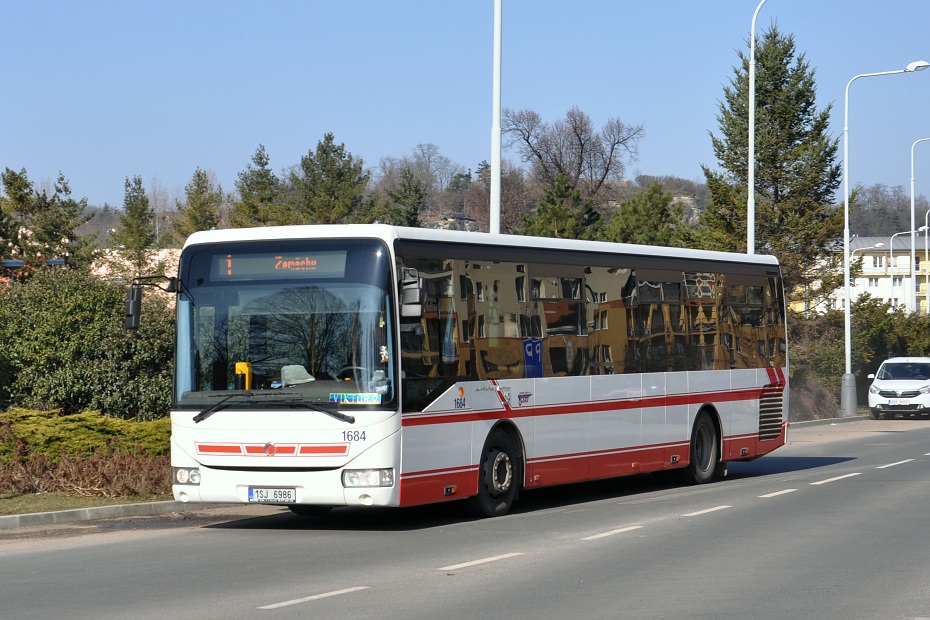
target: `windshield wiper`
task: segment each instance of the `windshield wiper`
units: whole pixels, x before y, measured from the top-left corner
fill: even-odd
[[[295,408],[301,407],[322,413],[349,424],[354,424],[356,420],[354,416],[342,413],[307,401],[299,398],[289,399],[275,402]]]
[[[217,402],[201,411],[195,416],[192,418],[193,422],[198,423],[204,420],[221,409],[228,407],[227,402],[234,398],[241,397],[252,397],[253,393],[250,391],[240,391],[226,396]]]
[[[349,424],[354,424],[356,420],[354,416],[346,414],[312,403],[300,398],[291,398],[281,399],[276,397],[285,396],[297,396],[297,393],[283,393],[278,392],[269,398],[269,403],[295,408],[300,407],[319,412]],[[258,395],[251,391],[237,391],[222,398],[217,402],[201,411],[191,419],[197,424],[217,412],[230,406],[232,399],[240,397],[252,398]]]

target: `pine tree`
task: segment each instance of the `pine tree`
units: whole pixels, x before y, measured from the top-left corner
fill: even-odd
[[[393,203],[386,208],[384,222],[404,226],[419,227],[421,223],[419,218],[420,212],[426,208],[427,193],[420,180],[409,167],[401,170],[399,186],[387,190],[388,196]]]
[[[641,193],[621,204],[611,217],[604,231],[604,238],[610,241],[664,246],[685,247],[691,244],[690,228],[685,225],[683,209],[680,205],[675,203],[672,194],[664,191],[658,182],[653,182]]]
[[[218,222],[223,198],[222,189],[215,186],[207,173],[198,167],[189,183],[185,187],[185,203],[177,203],[178,215],[173,223],[174,233],[177,240],[181,242],[194,232],[201,230],[208,230],[216,227]]]
[[[315,152],[309,152],[291,172],[289,177],[292,193],[289,197],[293,224],[307,224],[363,223],[373,220],[372,202],[365,199],[365,194],[371,174],[364,170],[363,160],[355,159],[345,148],[344,144],[335,145],[333,133],[327,133],[317,146]]]
[[[234,201],[228,217],[230,226],[237,228],[242,227],[263,226],[289,223],[283,199],[283,188],[280,180],[269,167],[270,159],[263,145],[259,145],[251,160],[252,162],[245,171],[239,173],[235,186],[239,197]]]
[[[54,185],[54,191],[51,196],[45,191],[37,192],[24,169],[17,173],[7,168],[1,177],[5,195],[0,197],[0,237],[3,257],[22,259],[30,270],[43,266],[50,259],[64,259],[70,267],[85,268],[91,263],[96,252],[96,243],[92,237],[80,237],[76,232],[79,227],[90,220],[91,216],[85,214],[87,207],[87,199],[76,200],[72,197],[69,182],[60,172]]]
[[[536,210],[532,215],[522,217],[523,226],[514,230],[515,234],[574,239],[597,239],[600,235],[602,225],[599,212],[594,208],[592,199],[583,199],[580,190],[573,188],[565,175],[559,175],[555,178],[553,188],[547,189]]]
[[[145,270],[147,262],[147,251],[155,242],[155,232],[154,211],[151,207],[140,177],[136,176],[131,180],[126,177],[125,186],[123,211],[119,214],[119,222],[116,229],[112,235],[113,242],[118,246],[121,253],[140,274]]]
[[[756,68],[756,168],[755,177],[756,207],[756,252],[775,254],[781,262],[789,296],[801,291],[821,297],[838,285],[834,247],[842,234],[843,214],[831,201],[841,181],[841,167],[835,162],[839,142],[828,135],[831,106],[817,111],[814,72],[803,54],[797,55],[793,35],[782,35],[774,25],[763,34],[757,49]],[[745,251],[748,167],[748,56],[738,51],[741,62],[725,92],[717,115],[721,136],[712,136],[712,143],[721,171],[713,171],[705,165],[704,170],[711,201],[701,221],[700,240],[708,248],[735,251]]]

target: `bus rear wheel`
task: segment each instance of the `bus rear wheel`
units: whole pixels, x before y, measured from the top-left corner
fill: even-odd
[[[522,478],[522,465],[512,436],[498,428],[490,434],[485,444],[479,466],[479,475],[478,494],[468,500],[468,511],[479,517],[490,517],[504,515],[509,511],[516,498],[519,485]]]
[[[692,434],[690,448],[690,459],[689,464],[683,473],[686,481],[691,484],[703,484],[711,482],[714,478],[718,466],[719,450],[719,440],[716,427],[707,412],[701,411],[696,418]]]

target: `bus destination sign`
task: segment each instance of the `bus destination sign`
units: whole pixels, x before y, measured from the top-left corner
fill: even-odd
[[[346,250],[290,254],[274,253],[258,253],[218,255],[214,257],[213,274],[218,279],[234,280],[266,277],[279,278],[324,278],[341,277],[345,276]]]

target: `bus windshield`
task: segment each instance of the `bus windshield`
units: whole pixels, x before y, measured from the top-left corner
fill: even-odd
[[[222,400],[222,408],[296,408],[313,405],[334,409],[395,408],[396,399],[395,363],[393,352],[389,252],[379,240],[318,240],[231,243],[187,247],[181,255],[178,315],[175,399],[177,407],[206,410]]]

